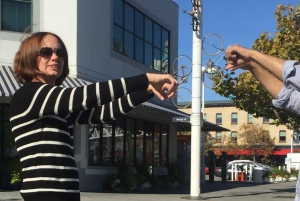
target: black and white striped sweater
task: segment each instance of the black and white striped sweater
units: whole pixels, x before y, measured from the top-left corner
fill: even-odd
[[[144,74],[137,76],[107,81],[76,88],[63,88],[36,82],[28,83],[23,86],[13,95],[10,106],[10,117],[12,132],[14,136],[18,154],[21,162],[23,181],[22,188],[20,192],[25,201],[35,201],[40,200],[51,201],[80,200],[78,171],[75,163],[73,149],[73,124],[81,124],[98,123],[113,120],[129,111],[141,103],[153,97],[147,92],[148,82],[147,76]]]

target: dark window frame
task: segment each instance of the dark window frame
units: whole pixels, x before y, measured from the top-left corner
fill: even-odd
[[[279,143],[285,143],[286,142],[286,134],[286,130],[280,130],[279,133]],[[283,136],[281,136],[281,133],[284,133],[285,135]]]
[[[237,131],[231,131],[231,142],[237,142]],[[233,137],[233,134],[235,134],[235,137]]]
[[[232,113],[231,114],[231,124],[238,124],[238,113],[234,112]],[[236,118],[235,118],[232,116],[236,115]]]
[[[170,72],[170,60],[169,56],[170,52],[170,31],[146,15],[124,0],[114,0],[114,4],[118,4],[123,7],[121,14],[118,15],[123,15],[123,23],[118,22],[114,20],[113,24],[114,28],[113,41],[113,50],[130,58],[151,68],[158,71],[163,73]],[[125,9],[130,7],[133,11],[133,20],[132,24],[134,29],[130,30],[126,29],[126,14]],[[143,16],[142,31],[143,35],[142,37],[140,33],[136,27],[138,23],[137,24],[136,14]],[[128,35],[129,33],[132,34],[133,42],[132,41],[128,47],[126,43],[125,35],[129,36]],[[143,42],[143,58],[140,57],[141,49],[136,49],[141,46],[137,44],[137,41]],[[150,30],[152,32],[146,31],[147,23],[148,21],[151,25]],[[121,12],[116,9],[120,7],[114,5],[113,8],[114,8],[113,12]],[[116,34],[122,35],[122,39],[115,38]],[[146,40],[146,34],[150,34],[150,40]],[[131,46],[133,51],[127,51],[129,46]],[[157,29],[160,32],[158,34],[154,34]],[[121,31],[121,33],[116,32],[117,30]]]
[[[216,113],[216,124],[222,124],[222,113]],[[220,118],[217,116],[220,115]]]
[[[249,113],[248,112],[247,120],[248,124],[253,124],[253,115]]]
[[[269,120],[270,122],[269,118],[265,117],[263,117],[263,124],[269,124]]]
[[[13,32],[24,33],[25,31],[31,33],[32,31],[31,24],[32,26],[32,20],[33,4],[32,0],[0,0],[0,14],[1,12],[0,19],[0,31],[9,31]],[[9,8],[16,12],[7,12],[9,11],[5,10]],[[21,11],[17,12],[19,8],[23,9]],[[16,15],[12,17],[8,15]]]
[[[222,141],[222,131],[217,131],[216,134],[216,143],[221,143]],[[218,135],[219,134],[221,135]]]
[[[142,165],[146,165],[146,148],[147,150],[146,141],[146,125],[153,125],[151,129],[152,135],[147,137],[152,138],[151,147],[152,145],[151,161],[147,161],[153,166],[154,158],[154,125],[160,126],[159,140],[158,144],[159,148],[159,158],[158,160],[161,167],[162,162],[162,158],[163,154],[161,153],[165,152],[166,156],[165,157],[165,166],[168,162],[169,158],[169,127],[168,125],[156,123],[125,116],[123,117],[124,121],[124,130],[123,151],[122,156],[123,154],[123,160],[121,160],[123,164],[127,164],[126,143],[127,143],[126,139],[127,129],[127,122],[130,118],[134,123],[133,128],[134,126],[134,141],[133,166]],[[107,123],[110,124],[112,128],[111,151],[112,152],[111,159],[111,163],[103,163],[103,151],[101,146],[97,157],[100,158],[98,162],[93,164],[91,163],[92,159],[89,153],[88,166],[90,167],[105,166],[118,165],[118,162],[114,160],[116,159],[115,152],[115,148],[116,136],[115,131],[116,125],[116,121],[112,121]],[[142,164],[137,164],[137,154],[136,143],[138,131],[137,130],[137,123],[143,123],[143,155]],[[103,144],[103,127],[104,127],[102,123],[96,125],[100,132],[100,136],[98,140],[100,145],[100,146],[104,145]],[[166,143],[166,147],[167,148],[163,149],[162,144],[162,136],[163,126],[167,133]],[[90,150],[90,143],[88,146],[88,150]],[[90,124],[90,128],[92,128]]]

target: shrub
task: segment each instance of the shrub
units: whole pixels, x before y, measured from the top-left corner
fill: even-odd
[[[17,156],[12,158],[8,161],[7,166],[7,172],[10,174],[11,178],[11,182],[9,183],[14,184],[21,182],[22,182],[22,170],[20,161],[19,156],[18,158]]]

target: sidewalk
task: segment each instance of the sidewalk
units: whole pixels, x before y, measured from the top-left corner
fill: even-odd
[[[259,184],[227,181],[227,183],[222,183],[218,180],[213,183],[206,182],[201,184],[201,197],[202,197],[209,201],[235,201],[239,200],[246,201],[256,201],[261,200],[266,201],[270,200],[283,201],[287,200],[293,201],[295,196],[295,189],[296,181],[267,184]],[[112,192],[107,193],[105,192],[81,192],[81,201],[121,201],[125,200],[136,201],[155,201],[159,200],[170,201],[199,200],[200,199],[190,197],[190,189],[188,185],[183,185],[177,188],[163,187],[153,187],[146,191],[135,191],[130,193]],[[18,191],[0,191],[0,201],[23,201]]]

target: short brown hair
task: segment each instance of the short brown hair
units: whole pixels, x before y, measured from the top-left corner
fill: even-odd
[[[66,50],[66,47],[60,37],[53,33],[49,32],[36,32],[27,38],[22,42],[20,47],[14,58],[14,73],[16,78],[20,83],[25,84],[31,82],[33,78],[37,77],[40,73],[37,65],[38,61],[38,53],[42,45],[42,42],[45,36],[50,35],[51,35],[57,38],[62,47],[62,48]],[[67,56],[65,60],[64,61],[63,71],[61,76],[60,77],[56,79],[55,84],[56,86],[60,86],[68,75],[69,74],[68,59],[68,53]]]

